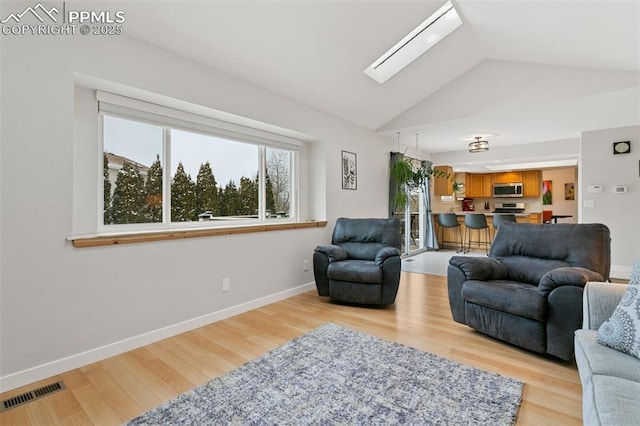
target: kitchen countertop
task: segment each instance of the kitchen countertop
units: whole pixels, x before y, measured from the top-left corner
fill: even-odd
[[[497,213],[495,213],[488,211],[456,211],[452,212],[442,212],[443,213],[454,213],[458,216],[463,216],[467,214],[482,213],[486,215],[484,216],[493,216]],[[524,213],[515,213],[514,215],[517,217],[526,217],[530,216],[531,212],[526,212]],[[440,212],[433,212],[434,215],[436,215],[440,213]]]

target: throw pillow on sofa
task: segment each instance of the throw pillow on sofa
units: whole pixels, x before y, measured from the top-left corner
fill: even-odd
[[[619,304],[615,309],[611,317],[601,325],[598,331],[596,341],[599,343],[628,354],[640,358],[640,260],[635,262],[628,288]]]

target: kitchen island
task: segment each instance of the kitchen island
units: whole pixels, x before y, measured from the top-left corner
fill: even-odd
[[[493,239],[494,234],[493,223],[493,219],[494,215],[499,214],[488,211],[456,211],[452,212],[442,212],[445,213],[455,213],[459,224],[461,225],[460,230],[463,237],[463,243],[466,248],[467,238],[465,230],[464,219],[467,214],[484,214],[486,218],[490,233],[490,239]],[[455,228],[444,228],[441,232],[437,219],[439,212],[433,212],[436,233],[439,245],[442,247],[442,240],[449,242],[446,246],[447,249],[452,246],[450,242],[455,241]],[[519,223],[541,223],[541,213],[535,212],[525,212],[523,213],[515,213],[516,221]],[[472,230],[473,234],[472,238],[474,241],[478,239],[477,230]],[[472,245],[471,248],[481,248],[477,245]]]

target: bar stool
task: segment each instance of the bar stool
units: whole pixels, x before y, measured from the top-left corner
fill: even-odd
[[[490,244],[489,239],[489,228],[484,214],[466,214],[464,223],[465,225],[465,235],[467,238],[467,254],[470,250],[471,242],[477,243],[479,245],[485,245],[486,253],[488,255],[488,249]],[[471,240],[471,230],[476,230],[481,233],[478,236],[479,239],[474,241]],[[484,242],[480,238],[482,229],[484,232]]]
[[[440,240],[444,249],[444,243],[450,243],[454,244],[454,249],[459,241],[444,241],[444,228],[454,228],[454,239],[460,238],[459,243],[460,250],[456,249],[456,253],[464,251],[461,228],[457,218],[456,214],[452,213],[439,213],[437,218],[440,229]]]
[[[504,222],[517,222],[516,218],[514,214],[504,213],[500,213],[502,214],[494,214],[493,219],[494,239],[497,232],[501,223]]]

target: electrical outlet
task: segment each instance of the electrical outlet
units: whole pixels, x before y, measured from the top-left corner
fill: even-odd
[[[593,199],[586,199],[584,200],[583,201],[583,207],[588,208],[593,208],[595,204]]]
[[[308,260],[303,260],[303,271],[308,271],[309,269],[309,264]]]
[[[230,278],[223,278],[222,281],[222,292],[228,292],[230,288]]]

